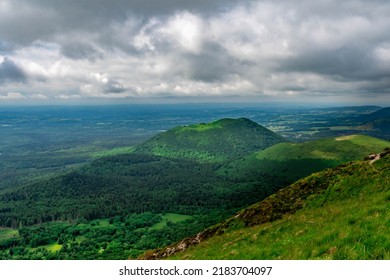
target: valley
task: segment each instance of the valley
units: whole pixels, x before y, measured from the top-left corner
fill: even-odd
[[[271,108],[237,105],[198,105],[180,106],[126,106],[87,108],[59,108],[56,114],[50,107],[40,111],[33,108],[22,111],[7,109],[0,110],[2,139],[1,143],[0,224],[0,259],[116,259],[139,258],[147,251],[165,247],[229,219],[239,211],[276,195],[283,189],[298,180],[319,171],[362,159],[372,153],[379,153],[389,147],[388,111],[376,107],[304,108]],[[387,183],[387,157],[372,163],[374,170],[366,173],[363,162],[361,175],[373,179],[376,184],[383,185],[375,175],[377,170]],[[284,255],[280,253],[262,255],[258,252],[245,258],[323,258],[324,254],[308,254]],[[215,256],[204,253],[177,256],[181,258],[229,258],[230,254]],[[235,235],[235,230],[256,230],[259,225],[249,222],[240,229],[232,227],[231,234]],[[375,255],[358,255],[343,255],[347,258],[368,258]],[[323,171],[325,180],[331,180],[333,171]],[[243,258],[246,252],[239,252],[230,258]],[[387,207],[383,206],[382,219],[388,217]],[[374,258],[388,258],[386,250]],[[369,186],[364,185],[365,191],[369,194]],[[218,235],[211,240],[225,237]]]

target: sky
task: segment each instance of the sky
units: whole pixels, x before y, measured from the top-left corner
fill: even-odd
[[[153,100],[250,101],[338,103],[390,105],[390,1],[369,0],[350,0],[338,1],[324,0],[304,1],[156,0],[0,0],[0,104],[15,103],[55,103],[108,102],[127,103]]]

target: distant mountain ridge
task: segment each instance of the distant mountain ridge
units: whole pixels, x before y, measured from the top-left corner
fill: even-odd
[[[378,119],[386,118],[390,118],[390,107],[385,107],[387,108],[382,108],[372,113],[358,117],[358,120],[362,122],[367,122],[374,121]]]
[[[370,114],[360,116],[357,120],[361,122],[364,126],[370,127],[372,129],[372,133],[371,134],[376,137],[381,137],[381,138],[390,140],[390,107],[386,107],[388,108],[383,108],[377,111]]]
[[[186,126],[179,126],[159,134],[137,147],[135,152],[176,158],[174,157],[193,159],[203,161],[222,161],[247,155],[255,151],[262,150],[278,143],[287,141],[283,137],[250,120],[246,118],[233,119],[225,118],[209,123],[204,123]]]

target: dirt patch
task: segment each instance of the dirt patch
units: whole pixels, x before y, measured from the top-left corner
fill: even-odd
[[[373,163],[381,158],[380,154],[376,154],[374,158],[370,160],[370,164],[374,164]]]

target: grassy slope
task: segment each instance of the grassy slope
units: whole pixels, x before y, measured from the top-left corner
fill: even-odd
[[[156,230],[157,230],[161,229],[165,227],[169,224],[171,223],[175,223],[187,220],[192,218],[192,217],[188,215],[184,215],[173,213],[163,213],[165,214],[161,214],[162,218],[163,219],[159,222],[151,226],[149,229]]]
[[[350,160],[351,157],[358,158],[363,154],[367,155],[368,153],[376,152],[389,146],[389,142],[375,138],[363,135],[351,135],[342,137],[324,139],[302,143],[282,143],[269,148],[267,150],[258,152],[255,155],[257,159],[284,160],[288,159],[309,158],[319,158],[340,161]]]
[[[218,225],[209,231],[211,238],[205,240],[198,245],[176,255],[172,258],[179,259],[356,259],[390,259],[390,155],[370,165],[368,161],[352,163],[311,175],[257,204],[242,211],[237,215],[223,224]]]
[[[243,118],[238,119],[222,119],[211,123],[177,127],[156,136],[137,147],[136,152],[168,157],[175,157],[215,162],[222,161],[247,155],[255,151],[263,149],[284,141],[282,137],[250,120]]]
[[[250,179],[254,181],[259,179],[266,174],[275,174],[281,178],[292,179],[297,180],[312,173],[326,168],[330,168],[349,161],[359,160],[371,153],[378,153],[390,145],[389,141],[382,140],[364,135],[351,135],[346,137],[330,138],[300,143],[280,143],[262,151],[256,152],[242,159],[233,162],[221,168],[220,173],[236,178],[236,180]]]

